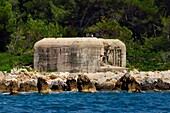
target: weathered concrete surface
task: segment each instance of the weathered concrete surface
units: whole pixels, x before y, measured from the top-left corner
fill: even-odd
[[[82,38],[84,37],[80,38],[76,37],[78,38],[45,38],[37,42],[34,46],[34,68],[38,70],[45,71],[56,71],[56,70],[60,72],[72,72],[70,73],[79,72],[89,72],[87,73],[93,72],[97,72],[102,70],[101,67],[102,66],[106,68],[108,64],[115,67],[125,67],[126,65],[126,47],[124,43],[119,40],[115,39],[100,39],[88,37]]]
[[[52,38],[46,38],[36,43],[34,47],[35,52],[34,53],[34,68],[38,70],[47,71],[51,71],[56,70],[62,72],[95,72],[99,69],[100,65],[100,52],[102,45],[102,43],[96,40],[98,39],[94,38],[56,38],[58,39]]]
[[[117,39],[98,39],[101,40],[103,43],[105,51],[104,49],[105,52],[107,48],[108,50],[109,48],[108,52],[108,56],[107,54],[108,60],[107,58],[108,62],[109,63],[113,65],[111,66],[126,67],[126,48],[125,44],[121,41]]]

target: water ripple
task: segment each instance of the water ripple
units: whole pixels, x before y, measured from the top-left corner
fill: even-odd
[[[63,92],[59,93],[55,93],[46,95],[42,95],[37,93],[21,93],[20,95],[16,96],[11,96],[7,94],[0,94],[0,99],[1,97],[0,104],[0,112],[8,113],[12,112],[13,113],[32,113],[30,112],[37,113],[54,113],[58,112],[65,113],[103,113],[132,112],[136,112],[140,113],[147,112],[169,112],[170,104],[170,92],[147,92],[139,93],[117,92],[101,92],[91,93],[71,92]]]

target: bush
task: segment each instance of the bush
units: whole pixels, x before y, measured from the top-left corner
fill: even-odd
[[[12,54],[6,53],[0,53],[0,60],[1,58],[0,63],[0,71],[5,71],[10,72],[12,68],[17,67],[31,65],[33,64],[33,56],[17,56]]]

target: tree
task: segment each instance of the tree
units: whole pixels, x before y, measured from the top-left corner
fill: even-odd
[[[9,41],[9,32],[8,32],[6,27],[8,23],[8,22],[12,16],[12,7],[10,3],[5,0],[0,0],[0,50],[1,52],[6,50],[5,46]]]
[[[60,26],[56,23],[48,23],[45,21],[37,19],[37,20],[32,19],[31,14],[28,19],[27,23],[23,24],[22,20],[17,28],[18,29],[9,36],[11,36],[11,40],[9,45],[8,46],[8,51],[13,54],[18,55],[33,55],[33,47],[36,42],[41,39],[47,37],[62,37],[62,33],[63,31],[61,26]]]
[[[93,34],[95,36],[105,38],[115,39],[119,39],[125,42],[126,42],[132,38],[132,32],[127,28],[124,26],[122,28],[116,20],[108,19],[104,19],[100,22],[96,23],[96,25],[91,26],[86,29],[88,30],[86,30],[88,34]]]
[[[120,22],[121,25],[125,26],[130,29],[133,33],[133,36],[135,40],[139,40],[143,43],[144,43],[143,40],[144,42],[143,38],[148,38],[152,36],[156,36],[157,34],[157,23],[154,21],[158,19],[155,19],[158,8],[155,6],[154,1],[155,0],[125,0],[124,5],[124,13],[122,17],[119,22]]]

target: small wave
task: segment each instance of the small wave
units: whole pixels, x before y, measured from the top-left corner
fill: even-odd
[[[9,95],[11,93],[0,93],[0,95]]]
[[[19,92],[19,94],[23,95],[36,94],[39,92]]]
[[[8,103],[6,102],[0,102],[0,105],[6,105]]]

